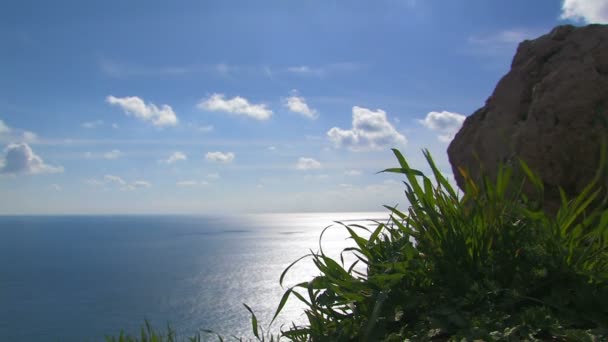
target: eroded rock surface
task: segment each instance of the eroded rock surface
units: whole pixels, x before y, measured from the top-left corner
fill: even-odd
[[[550,207],[560,202],[556,186],[561,186],[570,196],[577,193],[595,176],[602,139],[608,138],[608,25],[590,25],[584,27],[560,26],[539,38],[522,42],[519,46],[509,71],[499,82],[484,106],[468,117],[448,148],[448,153],[455,177],[461,189],[464,181],[457,167],[468,168],[474,178],[480,177],[480,162],[489,176],[494,176],[499,163],[512,163],[521,157],[544,181],[546,190],[545,199]]]

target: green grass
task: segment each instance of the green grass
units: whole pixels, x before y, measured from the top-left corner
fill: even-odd
[[[158,332],[153,330],[149,322],[146,319],[145,323],[145,327],[141,327],[139,336],[124,335],[126,334],[121,331],[117,337],[111,336],[106,336],[106,342],[174,342],[178,341],[178,339],[175,331],[168,326],[166,333]],[[192,342],[201,342],[201,335],[197,333],[197,335],[187,339],[187,341]]]
[[[556,215],[549,216],[542,211],[543,184],[522,162],[517,170],[502,166],[496,178],[475,182],[461,169],[466,182],[466,194],[460,195],[437,168],[429,153],[424,152],[435,180],[410,167],[399,151],[394,150],[399,166],[384,171],[404,175],[405,194],[410,204],[406,210],[386,206],[392,217],[371,231],[360,225],[342,225],[354,242],[354,247],[344,250],[339,260],[332,259],[320,250],[297,260],[282,273],[280,283],[293,264],[311,258],[320,273],[317,277],[287,289],[278,306],[275,319],[289,299],[304,302],[307,324],[289,326],[281,332],[283,338],[295,341],[472,341],[476,340],[493,341],[595,341],[608,339],[608,212],[603,192],[596,189],[601,182],[601,172],[576,198],[568,199],[562,191],[562,205]],[[252,310],[247,307],[252,317],[252,331],[256,340],[278,340],[279,336],[265,335]],[[528,198],[521,191],[525,184],[536,187],[539,196]],[[350,252],[357,258],[353,264],[345,264],[342,255]],[[109,341],[156,341],[142,334],[141,339],[109,339]],[[357,265],[365,267],[366,272],[359,272]]]

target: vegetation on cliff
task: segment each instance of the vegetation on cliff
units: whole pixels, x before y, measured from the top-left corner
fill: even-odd
[[[562,191],[562,205],[556,215],[547,215],[542,209],[543,184],[522,162],[520,166],[527,179],[516,179],[512,168],[502,167],[495,179],[484,178],[481,182],[473,182],[465,170],[460,170],[466,181],[466,192],[461,196],[436,166],[429,153],[424,152],[435,180],[410,167],[399,151],[393,150],[400,166],[384,171],[405,175],[405,193],[410,205],[405,211],[390,206],[391,219],[371,231],[360,225],[343,225],[356,245],[342,252],[355,254],[357,260],[352,264],[330,258],[320,250],[309,255],[320,272],[319,276],[287,289],[276,311],[277,316],[287,301],[296,299],[304,303],[308,323],[284,328],[280,337],[296,341],[446,341],[573,340],[590,341],[608,338],[608,212],[603,192],[596,188],[602,172],[576,197],[568,199]],[[252,331],[256,340],[275,340],[279,337],[263,333],[252,311]],[[108,338],[108,341],[166,341],[168,336],[150,338],[143,329],[141,338]],[[534,186],[540,195],[534,199],[526,197],[521,190],[525,184]],[[359,272],[357,265],[364,265],[367,272]],[[282,280],[290,265],[281,276]]]

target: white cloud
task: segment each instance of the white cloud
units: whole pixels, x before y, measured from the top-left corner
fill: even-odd
[[[214,126],[212,125],[201,125],[191,124],[189,125],[195,129],[195,130],[200,132],[203,133],[208,133],[214,130]]]
[[[198,131],[205,133],[213,131],[214,127],[213,125],[203,125],[198,127]]]
[[[112,183],[120,185],[125,185],[126,183],[122,178],[117,176],[111,175],[105,175],[103,179],[103,183]]]
[[[216,151],[218,152],[208,152],[205,156],[205,158],[209,161],[225,163],[229,163],[233,161],[235,157],[235,154],[231,152],[222,152]]]
[[[31,142],[35,142],[38,140],[38,136],[34,133],[30,131],[24,131],[22,134],[23,141],[33,143]]]
[[[19,143],[15,144],[9,144],[4,150],[4,156],[3,160],[0,164],[0,174],[31,174],[54,173],[63,172],[63,167],[59,166],[53,166],[45,164],[43,160],[39,156],[35,154],[27,143]]]
[[[303,65],[299,66],[295,66],[289,67],[287,69],[288,72],[296,74],[305,75],[323,76],[325,72],[322,68],[317,68],[309,66]]]
[[[103,158],[106,159],[111,160],[116,159],[122,156],[123,153],[119,150],[115,149],[114,150],[107,152],[103,154]]]
[[[317,110],[310,108],[306,102],[305,98],[297,95],[297,92],[294,92],[293,95],[284,100],[284,105],[292,112],[297,113],[305,117],[310,119],[314,119],[318,118],[319,114]]]
[[[103,125],[105,123],[101,120],[94,120],[96,121],[91,121],[82,123],[81,126],[84,128],[90,129],[98,127]]]
[[[163,105],[159,108],[153,104],[147,104],[140,98],[135,96],[119,98],[112,96],[108,96],[106,100],[109,104],[116,105],[122,108],[127,115],[132,115],[141,120],[146,121],[150,121],[154,125],[159,127],[166,126],[173,126],[178,123],[178,119],[172,108],[168,105]]]
[[[161,161],[168,164],[172,164],[178,161],[188,160],[187,159],[187,155],[182,152],[177,151],[177,152],[172,153],[168,158],[168,159]]]
[[[225,99],[225,94],[215,94],[211,95],[207,100],[201,100],[197,106],[199,109],[217,112],[224,112],[232,114],[241,115],[258,120],[268,120],[273,114],[272,110],[268,109],[265,104],[252,104],[245,98],[238,96],[231,99]]]
[[[420,123],[430,130],[440,133],[438,137],[441,142],[450,142],[458,131],[466,118],[466,116],[461,114],[446,111],[438,112],[429,112],[424,120],[419,120]]]
[[[1,120],[0,121],[0,135],[2,134],[6,134],[10,132],[10,128]]]
[[[288,71],[296,73],[307,73],[312,71],[312,68],[308,66],[303,65],[301,66],[292,66],[287,68]]]
[[[577,21],[582,21],[588,23],[595,23],[604,24],[608,23],[608,1],[604,0],[563,0],[562,9],[561,19],[569,19]]]
[[[312,158],[301,157],[296,164],[296,169],[301,170],[307,170],[320,169],[322,164],[318,161]]]
[[[151,185],[148,181],[139,180],[133,182],[129,184],[127,184],[121,187],[120,188],[121,191],[133,191],[137,189],[143,188],[147,188],[151,187]]]
[[[386,179],[388,180],[384,180],[383,183],[384,185],[395,186],[401,185],[401,183],[393,179]]]
[[[375,111],[365,108],[354,106],[352,109],[352,127],[349,131],[336,127],[332,127],[326,134],[336,147],[345,147],[355,151],[360,151],[377,150],[398,145],[402,145],[407,143],[405,136],[398,132],[388,120],[385,111],[378,109]]]
[[[301,65],[287,67],[285,71],[292,74],[302,76],[311,76],[318,77],[322,78],[329,74],[340,72],[351,72],[360,69],[361,65],[357,63],[349,62],[345,62],[341,63],[333,63],[319,66]]]
[[[198,182],[196,181],[188,180],[184,180],[182,181],[178,181],[176,182],[176,186],[183,187],[189,187],[198,185]]]
[[[90,186],[97,187],[103,187],[106,189],[110,189],[105,186],[113,187],[115,190],[117,186],[117,188],[122,191],[131,191],[142,188],[147,188],[151,187],[151,183],[147,181],[143,180],[137,180],[129,183],[122,178],[118,176],[106,174],[101,180],[93,179],[89,179],[84,182]]]
[[[151,187],[151,183],[150,183],[147,181],[141,180],[137,180],[132,183],[132,186],[136,188],[146,188]]]
[[[190,122],[192,123],[188,123],[188,127],[196,131],[203,133],[208,133],[214,130],[214,126],[212,125],[203,125],[194,123]]]
[[[61,191],[62,189],[62,187],[60,185],[56,184],[50,184],[49,187],[51,190],[57,191]]]
[[[10,127],[3,122],[5,121],[0,120],[0,141],[7,142],[18,142],[31,143],[36,142],[38,138],[36,134],[32,132],[19,129],[15,129]]]
[[[349,176],[359,176],[363,173],[359,170],[354,170],[354,169],[352,170],[348,170],[344,172],[344,175]]]
[[[211,68],[200,65],[192,65],[156,66],[149,66],[124,63],[104,58],[99,60],[100,70],[106,75],[115,78],[123,79],[133,77],[153,77],[157,78],[162,77],[171,77],[204,72]]]
[[[98,152],[100,153],[88,151],[84,152],[83,157],[87,159],[99,159],[114,160],[120,158],[124,156],[123,152],[117,149],[115,149],[105,152]]]

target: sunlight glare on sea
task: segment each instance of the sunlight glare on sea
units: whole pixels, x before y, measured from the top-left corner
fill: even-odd
[[[366,219],[387,220],[387,213],[307,213],[303,214],[260,214],[229,217],[167,216],[0,216],[0,298],[3,308],[0,312],[0,334],[11,341],[57,340],[66,341],[102,341],[104,336],[121,332],[136,333],[146,318],[158,329],[164,329],[168,323],[183,337],[191,335],[202,329],[210,329],[224,335],[251,337],[250,317],[242,303],[248,304],[256,313],[262,327],[266,329],[286,288],[318,275],[311,260],[306,258],[293,267],[284,279],[283,289],[279,284],[280,273],[292,262],[311,251],[318,251],[321,231],[333,222],[371,224]],[[325,232],[322,243],[323,252],[339,261],[341,249],[353,245],[345,229],[334,226]],[[304,321],[302,307],[293,296],[271,330],[278,331],[281,324]],[[355,260],[348,256],[344,259],[347,266]]]

